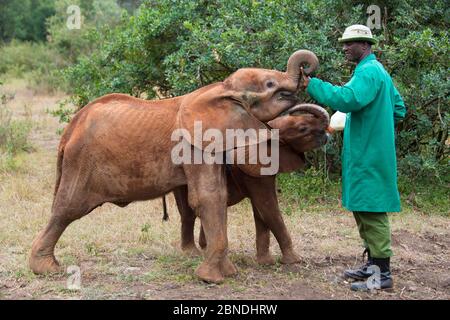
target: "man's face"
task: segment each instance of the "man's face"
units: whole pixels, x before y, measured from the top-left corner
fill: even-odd
[[[363,56],[366,51],[368,46],[366,42],[360,42],[355,41],[351,42],[345,42],[343,45],[343,50],[345,54],[345,56],[347,60],[352,62],[356,62],[360,61],[362,56]]]

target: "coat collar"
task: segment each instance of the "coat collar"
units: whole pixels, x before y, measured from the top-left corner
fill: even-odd
[[[368,55],[362,60],[357,64],[356,68],[358,68],[362,66],[368,62],[372,60],[376,60],[375,54],[373,53],[372,53]]]

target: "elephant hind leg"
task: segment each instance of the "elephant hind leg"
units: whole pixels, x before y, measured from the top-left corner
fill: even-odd
[[[255,224],[256,232],[256,245],[257,255],[256,253],[257,262],[262,265],[271,265],[275,264],[275,260],[271,254],[270,249],[270,231],[269,227],[265,224],[260,215],[257,208],[253,204],[253,212]]]
[[[68,200],[62,192],[58,190],[54,203],[50,220],[44,230],[42,230],[33,242],[31,252],[29,259],[29,268],[36,274],[42,274],[63,271],[54,255],[54,249],[57,242],[64,231],[69,224],[87,214],[99,205],[93,205],[89,206],[88,196],[80,193],[75,197],[71,197],[75,200]]]
[[[59,217],[54,215],[50,220],[48,224],[44,230],[42,230],[33,242],[31,252],[29,259],[29,268],[36,274],[42,274],[63,271],[54,255],[54,248],[59,238],[69,223]]]
[[[258,227],[262,230],[261,234],[257,236],[257,243],[260,236],[261,240],[261,244],[257,245],[258,250],[265,252],[264,246],[268,245],[267,239],[268,235],[265,227],[268,227],[275,237],[279,245],[282,252],[282,257],[280,262],[284,264],[298,263],[300,260],[299,256],[295,253],[290,235],[284,222],[278,204],[275,185],[275,181],[273,177],[255,178],[250,177],[246,180],[248,192],[249,191],[253,206],[255,215],[255,221],[258,235]],[[259,227],[258,225],[258,217],[261,222]]]
[[[194,237],[194,229],[196,217],[194,212],[189,205],[188,198],[188,190],[186,186],[177,187],[173,192],[181,219],[181,249],[185,254],[195,256],[200,256],[201,253],[195,244]]]

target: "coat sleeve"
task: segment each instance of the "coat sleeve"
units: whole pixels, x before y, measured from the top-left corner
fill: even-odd
[[[403,100],[400,94],[394,85],[394,123],[395,125],[399,122],[405,117],[406,113],[406,108]]]
[[[370,69],[356,70],[350,81],[343,86],[336,86],[316,78],[312,78],[307,88],[307,93],[319,103],[329,107],[334,110],[340,111],[345,113],[357,111],[363,108],[375,99],[380,87],[381,81]]]

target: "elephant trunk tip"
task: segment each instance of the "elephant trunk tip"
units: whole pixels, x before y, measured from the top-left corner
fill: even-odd
[[[296,112],[300,112],[300,111],[309,113],[317,117],[322,120],[322,125],[323,123],[324,128],[329,128],[330,117],[329,116],[328,112],[323,108],[318,105],[310,103],[303,103],[305,104],[300,104],[293,107],[287,110],[287,114],[292,114]]]
[[[308,75],[315,71],[319,65],[319,61],[316,55],[311,51],[302,49],[297,51],[292,54],[288,60],[286,72],[289,76],[297,85],[300,78],[300,68],[303,67],[304,73]]]

